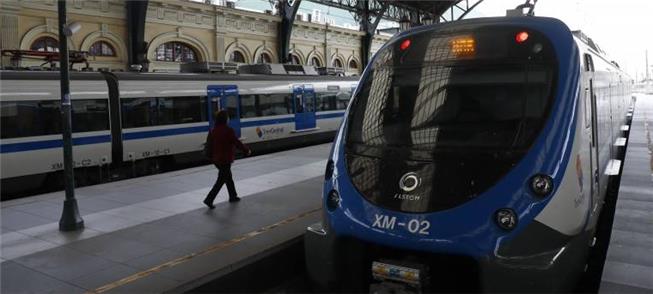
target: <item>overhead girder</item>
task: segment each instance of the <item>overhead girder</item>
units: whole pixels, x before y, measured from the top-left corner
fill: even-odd
[[[281,17],[281,21],[278,28],[278,47],[279,53],[278,55],[280,63],[286,63],[290,62],[290,40],[292,33],[293,26],[294,22],[301,0],[277,0],[277,7],[279,14]]]
[[[409,19],[416,24],[420,24],[422,18],[427,16],[435,21],[438,19],[441,21],[451,21],[460,19],[484,0],[452,0],[422,1],[410,0],[406,1],[396,0],[309,0],[309,1],[329,6],[346,10],[354,13],[354,18],[360,15],[361,2],[368,3],[370,13],[374,15],[379,15],[379,12],[383,9],[382,18],[393,21],[400,21],[406,17],[410,18],[412,16],[417,19]]]
[[[413,26],[424,24],[425,20],[429,19],[433,22],[444,22],[457,20],[461,19],[484,0],[454,0],[422,1],[410,0],[406,1],[386,0],[307,0],[309,1],[349,11],[353,14],[355,20],[360,23],[361,30],[365,33],[361,38],[361,54],[362,62],[365,66],[369,60],[373,38],[380,20],[385,19],[398,22],[407,21]],[[278,0],[284,2],[287,0]]]
[[[370,9],[370,1],[361,1],[358,2],[360,14],[354,14],[358,16],[357,19],[361,26],[361,29],[364,33],[361,40],[361,44],[360,48],[361,52],[361,58],[362,64],[366,65],[368,63],[369,59],[373,40],[376,29],[384,14],[390,6],[387,2],[382,2],[380,7],[373,8],[374,10]]]
[[[465,1],[460,1],[455,4],[449,8],[447,12],[440,14],[440,21],[450,21],[459,20],[463,18],[477,6],[484,1],[482,0],[465,0]],[[464,2],[465,4],[463,7],[460,2]]]
[[[126,1],[127,24],[128,38],[128,61],[130,66],[135,64],[146,65],[147,56],[146,55],[147,44],[144,40],[145,23],[148,3],[147,0],[141,1]]]

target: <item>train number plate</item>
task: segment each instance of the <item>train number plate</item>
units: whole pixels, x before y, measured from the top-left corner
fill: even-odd
[[[410,233],[414,234],[423,235],[429,235],[431,224],[428,220],[420,219],[411,219],[406,222],[402,222],[397,220],[396,216],[391,216],[380,214],[375,214],[373,224],[372,222],[372,227],[387,230],[404,229]]]

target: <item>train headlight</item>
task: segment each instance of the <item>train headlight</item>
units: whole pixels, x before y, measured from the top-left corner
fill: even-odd
[[[538,196],[543,197],[547,196],[553,189],[553,181],[551,177],[547,175],[538,174],[532,177],[530,183],[531,190]]]
[[[340,197],[337,191],[336,190],[332,190],[328,193],[326,201],[327,208],[329,211],[333,211],[334,210],[339,206],[340,198]]]
[[[326,181],[330,180],[333,174],[334,168],[334,162],[331,160],[330,159],[327,163],[325,171],[325,181]]]
[[[515,228],[517,224],[518,220],[517,216],[512,209],[504,208],[503,209],[499,209],[495,214],[495,220],[498,226],[502,229],[509,231]]]

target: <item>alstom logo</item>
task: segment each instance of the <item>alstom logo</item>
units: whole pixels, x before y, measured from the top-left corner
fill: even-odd
[[[278,135],[283,133],[284,132],[284,128],[283,127],[279,127],[263,128],[257,127],[256,130],[256,132],[259,138],[262,138],[266,136],[274,135]]]
[[[399,185],[400,189],[406,192],[410,192],[416,189],[420,184],[421,180],[417,175],[417,174],[413,172],[410,172],[405,174],[401,177],[399,181]]]

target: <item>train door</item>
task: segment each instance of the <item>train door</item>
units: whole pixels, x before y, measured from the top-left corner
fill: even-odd
[[[593,205],[592,212],[596,209],[600,198],[599,183],[600,179],[598,153],[598,119],[596,95],[593,82],[594,72],[594,67],[591,55],[585,53],[585,68],[589,77],[586,92],[586,105],[589,109],[590,117],[590,135],[591,139],[590,144],[590,162],[591,180],[590,191]]]
[[[240,105],[238,97],[239,97],[238,89],[236,85],[209,85],[207,88],[207,108],[209,120],[209,125],[212,127],[214,123],[213,120],[213,113],[217,110],[226,110],[229,115],[229,126],[234,129],[237,137],[241,137],[240,116]]]
[[[316,105],[316,98],[313,86],[308,84],[303,85],[293,85],[293,96],[295,115],[295,130],[298,131],[316,129],[316,117],[315,113]]]

